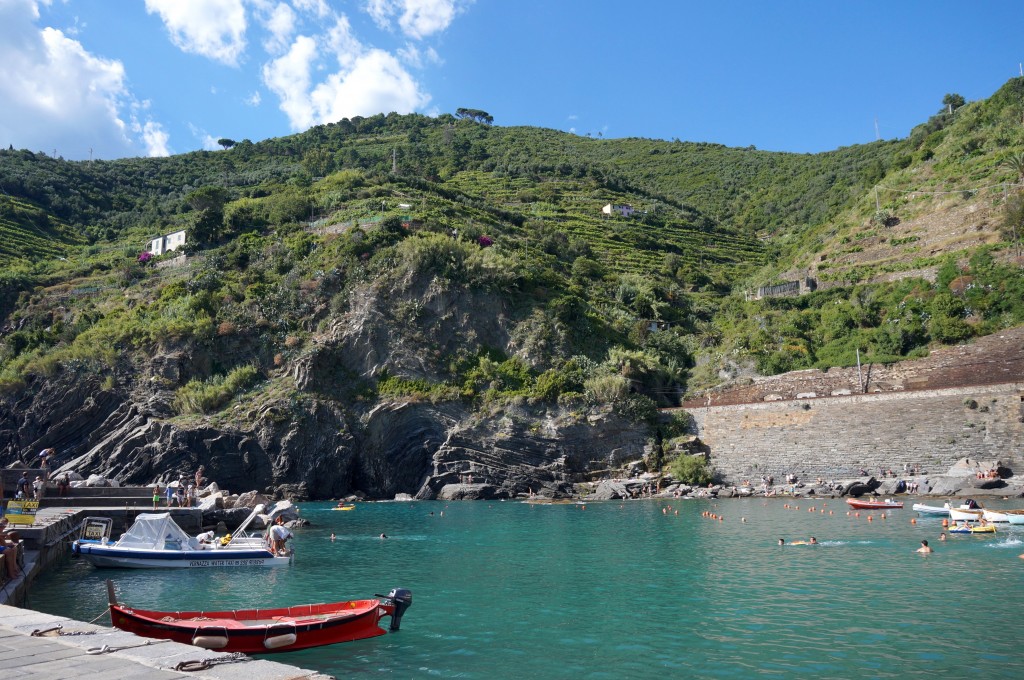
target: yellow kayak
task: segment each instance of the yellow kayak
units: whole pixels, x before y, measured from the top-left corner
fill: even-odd
[[[353,503],[348,505],[337,506],[331,509],[333,510],[338,511],[349,511],[354,510],[356,506]]]
[[[997,529],[994,525],[987,525],[985,526],[974,526],[964,527],[956,526],[949,529],[949,533],[996,533]]]

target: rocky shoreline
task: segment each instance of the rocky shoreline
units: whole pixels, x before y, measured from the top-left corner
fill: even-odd
[[[999,461],[980,461],[964,457],[947,470],[938,474],[914,473],[886,476],[880,479],[870,475],[838,480],[795,480],[780,484],[711,485],[707,487],[694,487],[648,473],[635,478],[598,481],[588,492],[579,494],[582,499],[597,501],[649,498],[705,498],[764,497],[786,496],[791,497],[829,497],[894,496],[902,494],[929,497],[952,497],[1015,498],[1024,497],[1024,478],[1015,477],[1012,470]]]

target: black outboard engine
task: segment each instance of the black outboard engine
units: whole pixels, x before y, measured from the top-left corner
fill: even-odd
[[[394,608],[389,629],[392,632],[399,631],[402,616],[412,603],[412,594],[410,590],[403,588],[394,588],[385,597],[393,603]]]

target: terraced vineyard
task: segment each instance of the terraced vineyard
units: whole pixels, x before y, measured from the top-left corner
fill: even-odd
[[[54,219],[43,211],[27,202],[7,196],[0,196],[0,261],[5,258],[42,257],[59,257],[66,254],[68,246],[85,244],[85,239]]]
[[[666,254],[675,254],[683,265],[694,268],[711,265],[730,269],[732,274],[762,263],[764,254],[760,243],[731,229],[698,227],[686,221],[675,209],[649,197],[624,194],[601,188],[596,183],[579,181],[550,181],[541,185],[523,178],[506,178],[479,171],[465,171],[446,182],[445,186],[522,214],[526,219],[541,220],[562,230],[569,236],[583,239],[613,272],[644,274],[661,267]],[[609,203],[616,204],[629,203],[642,212],[647,204],[660,213],[652,225],[646,222],[642,214],[629,218],[604,216],[600,209]]]

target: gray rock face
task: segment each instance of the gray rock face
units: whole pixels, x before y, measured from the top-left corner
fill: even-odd
[[[451,484],[443,486],[437,497],[438,500],[493,500],[501,498],[508,498],[508,494],[489,484]]]
[[[259,490],[264,496],[315,499],[350,497],[393,498],[400,493],[421,499],[436,499],[447,484],[481,484],[493,487],[493,498],[532,494],[554,498],[573,494],[573,484],[593,479],[598,472],[618,470],[643,459],[649,432],[645,425],[635,425],[607,411],[571,411],[543,406],[509,405],[482,417],[456,401],[441,404],[386,402],[345,411],[341,401],[317,396],[331,393],[330,361],[355,348],[392,347],[393,341],[338,328],[336,338],[311,353],[300,382],[309,389],[301,398],[269,397],[237,402],[216,418],[172,419],[173,387],[191,378],[213,359],[198,350],[158,355],[137,384],[104,391],[97,376],[66,371],[47,379],[37,379],[16,399],[0,397],[0,465],[16,463],[29,452],[50,446],[57,448],[56,471],[133,485],[166,487],[184,474],[189,480],[201,464],[210,489]],[[493,320],[485,335],[495,342],[507,337],[506,321]],[[483,314],[489,297],[456,301]],[[442,309],[449,293],[437,290],[430,299]],[[402,361],[412,361],[416,352],[404,351]]]
[[[881,483],[873,477],[867,480],[853,482],[844,489],[844,494],[855,498],[873,492],[880,487]]]
[[[603,501],[623,499],[629,498],[630,496],[625,485],[620,482],[606,480],[599,483],[592,495],[588,496],[588,500]]]

